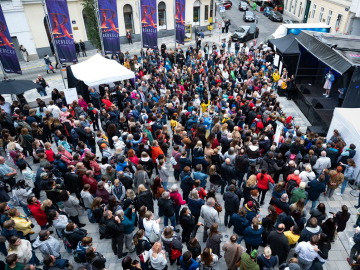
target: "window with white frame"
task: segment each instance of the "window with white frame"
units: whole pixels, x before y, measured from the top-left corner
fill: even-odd
[[[297,0],[295,0],[295,3],[293,13],[295,15],[297,4]]]
[[[324,11],[324,7],[321,7],[321,8],[318,21],[321,22],[322,22],[323,15]]]
[[[289,12],[291,12],[292,6],[292,4],[293,0],[290,1]]]
[[[302,12],[301,13],[302,6],[302,2],[300,2],[298,13],[298,16],[296,16],[300,18],[300,16]]]
[[[316,9],[317,5],[315,4],[314,3],[311,16],[312,20],[315,16]]]
[[[342,14],[338,14],[337,19],[335,25],[335,30],[337,33],[341,25],[342,19]]]
[[[329,10],[326,22],[327,25],[329,25],[331,21],[332,16],[332,12],[333,11]]]

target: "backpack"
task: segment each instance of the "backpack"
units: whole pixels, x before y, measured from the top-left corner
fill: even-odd
[[[82,263],[84,262],[81,256],[82,252],[83,253],[82,251],[74,250],[73,253],[74,261],[78,263]]]
[[[79,136],[75,130],[76,129],[72,128],[70,133],[73,139],[75,139],[75,140],[79,138]]]
[[[257,122],[255,121],[251,124],[250,128],[256,128],[256,126]]]
[[[214,266],[213,265],[215,264],[213,264],[210,266],[205,265],[203,262],[200,262],[199,264],[199,268],[197,269],[202,270],[214,270]]]
[[[312,141],[309,141],[307,145],[306,144],[306,149],[309,150],[311,149],[309,148],[311,148],[313,144],[312,145]]]
[[[93,213],[91,209],[86,209],[88,217],[90,223],[96,223],[96,220],[94,216],[93,217]]]
[[[297,181],[296,181],[292,179],[288,181],[286,188],[286,190],[288,194],[291,193],[292,190],[297,187]]]
[[[99,227],[99,229],[100,239],[106,238],[104,239],[111,239],[111,237],[108,231],[108,230],[107,226],[103,223],[100,222]]]

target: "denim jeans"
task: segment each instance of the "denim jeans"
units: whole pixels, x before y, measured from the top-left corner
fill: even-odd
[[[76,149],[78,143],[78,139],[76,139],[72,138],[72,144],[74,149]]]
[[[40,261],[37,257],[34,250],[32,252],[32,257],[29,262],[26,263],[29,265],[40,265]]]
[[[26,205],[23,205],[21,204],[22,207],[26,216],[32,215],[31,214],[31,212]]]
[[[229,220],[234,213],[235,212],[230,212],[225,210],[224,223],[225,227],[226,225],[227,227]]]
[[[96,146],[95,145],[91,146],[91,144],[89,147],[92,153],[95,154],[96,154]]]
[[[39,91],[38,89],[38,93],[41,95],[39,96],[47,96],[46,90],[44,89]]]
[[[175,213],[176,223],[180,222],[179,221],[179,214],[181,207],[181,205],[176,205],[175,208]]]
[[[341,186],[341,194],[343,194],[348,183],[348,181],[346,180],[344,180]]]
[[[239,51],[240,50],[236,50],[235,48],[235,56],[237,56]]]
[[[161,184],[162,184],[165,191],[168,191],[167,187],[168,189],[168,182],[161,182]]]
[[[45,224],[44,226],[40,226],[41,228],[41,230],[46,230],[47,228],[47,226]]]
[[[245,175],[245,172],[237,172],[238,184],[238,185],[236,186],[241,187],[242,182]]]
[[[237,234],[238,238],[237,243],[237,244],[241,244],[241,243],[245,236],[243,236],[245,235],[241,236]],[[235,232],[232,233],[236,234]]]
[[[310,210],[316,207],[317,200],[313,201],[312,200],[312,205]],[[305,207],[306,205],[309,200],[310,199],[306,199],[305,203]]]
[[[172,217],[168,217],[164,216],[164,226],[167,227],[168,225],[168,221],[170,218],[171,225],[175,230],[176,225],[176,222],[175,213]]]

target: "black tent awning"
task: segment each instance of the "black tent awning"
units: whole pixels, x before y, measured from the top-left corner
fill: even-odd
[[[301,54],[300,53],[297,40],[295,39],[295,35],[291,33],[279,39],[271,39],[267,42],[271,45],[269,46],[273,45],[272,47],[276,46],[276,51],[282,55],[286,55],[288,56],[295,55],[293,56]]]
[[[323,33],[314,32],[310,31],[301,31],[295,38],[305,49],[316,57],[321,61],[342,75],[344,73],[353,66],[351,62],[347,60],[344,56],[340,55],[337,51],[330,47],[331,46],[328,42],[324,43],[324,41],[319,41],[324,38],[326,39],[326,35]]]

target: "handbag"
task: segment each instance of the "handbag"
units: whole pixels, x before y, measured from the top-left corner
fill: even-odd
[[[222,207],[220,203],[216,202],[214,208],[215,206],[215,210],[219,213],[222,212]]]
[[[140,261],[143,263],[146,263],[149,259],[149,251],[146,251],[145,248],[145,241],[143,241],[141,246],[142,248],[142,253],[139,254]]]
[[[171,256],[172,260],[174,260],[178,258],[182,255],[181,250],[175,249],[173,249],[172,244],[171,242]]]
[[[158,242],[160,239],[160,234],[156,234],[153,229],[153,228],[152,226],[151,233],[149,239],[150,242],[153,243]]]
[[[236,264],[235,265],[237,268],[241,266],[241,256],[240,259],[236,261]],[[236,256],[238,254],[239,248],[240,245],[237,245]]]
[[[49,65],[50,70],[53,70],[55,68],[51,65]]]

